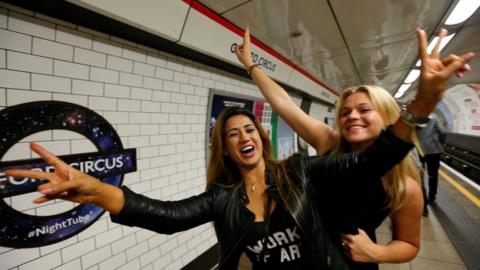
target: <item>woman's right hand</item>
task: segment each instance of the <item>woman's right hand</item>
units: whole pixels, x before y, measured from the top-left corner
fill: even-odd
[[[39,145],[31,142],[30,146],[31,150],[38,154],[43,160],[55,168],[54,172],[48,172],[25,170],[13,169],[5,171],[5,174],[9,176],[36,179],[46,179],[48,182],[39,186],[38,191],[44,195],[33,200],[36,203],[43,203],[55,199],[62,199],[78,203],[94,203],[104,208],[110,212],[120,210],[123,205],[122,201],[118,201],[117,196],[121,195],[122,200],[124,196],[117,192],[122,192],[119,188],[104,183],[95,178],[76,169],[70,166],[48,151]]]
[[[254,63],[251,56],[251,52],[250,45],[251,47],[249,28],[248,26],[244,32],[243,41],[243,43],[237,46],[235,50],[236,55],[239,60],[244,66],[247,69],[254,64]]]

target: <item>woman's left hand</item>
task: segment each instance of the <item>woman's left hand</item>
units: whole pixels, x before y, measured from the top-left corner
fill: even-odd
[[[372,241],[364,230],[358,228],[358,234],[354,235],[350,234],[346,234],[342,235],[342,245],[346,253],[353,261],[360,262],[379,262],[376,258],[376,248],[377,244]]]

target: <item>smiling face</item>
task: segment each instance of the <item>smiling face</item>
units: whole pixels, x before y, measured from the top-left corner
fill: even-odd
[[[226,121],[224,130],[225,134],[225,142],[224,155],[228,156],[236,163],[240,170],[245,169],[252,169],[257,167],[257,165],[263,162],[263,144],[259,132],[251,119],[245,115],[236,115],[231,117]]]
[[[385,126],[385,122],[379,113],[374,107],[368,94],[359,90],[346,98],[344,103],[339,112],[339,123],[340,131],[345,140],[349,143],[352,151],[363,149],[369,145],[377,138],[381,131]]]

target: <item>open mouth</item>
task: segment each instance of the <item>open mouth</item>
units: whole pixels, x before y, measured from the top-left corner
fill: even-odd
[[[249,154],[253,152],[254,151],[254,147],[252,146],[247,146],[242,148],[241,147],[240,152],[243,154]]]

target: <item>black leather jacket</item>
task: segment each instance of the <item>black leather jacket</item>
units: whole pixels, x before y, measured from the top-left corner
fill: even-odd
[[[384,131],[378,139],[366,150],[359,152],[333,156],[295,157],[288,159],[288,175],[299,185],[301,206],[292,199],[288,201],[288,206],[283,208],[291,210],[291,214],[301,231],[308,247],[306,257],[311,269],[349,269],[337,248],[330,241],[324,229],[314,197],[326,192],[336,192],[341,197],[343,188],[354,188],[361,193],[363,184],[357,179],[377,179],[384,174],[407,155],[412,145],[401,140],[392,135],[390,131]],[[133,192],[126,187],[122,187],[125,198],[125,205],[117,216],[111,216],[112,221],[126,225],[142,227],[163,234],[169,234],[189,229],[213,220],[219,246],[219,269],[236,269],[238,265],[238,256],[230,256],[251,225],[256,217],[244,206],[249,201],[242,187],[227,188],[215,186],[203,193],[180,201],[163,201],[151,199]],[[278,189],[267,169],[266,180],[270,186],[268,192],[278,203],[282,204],[278,194]],[[340,177],[349,183],[338,183],[338,189],[332,190],[322,190],[322,181],[334,181]]]

